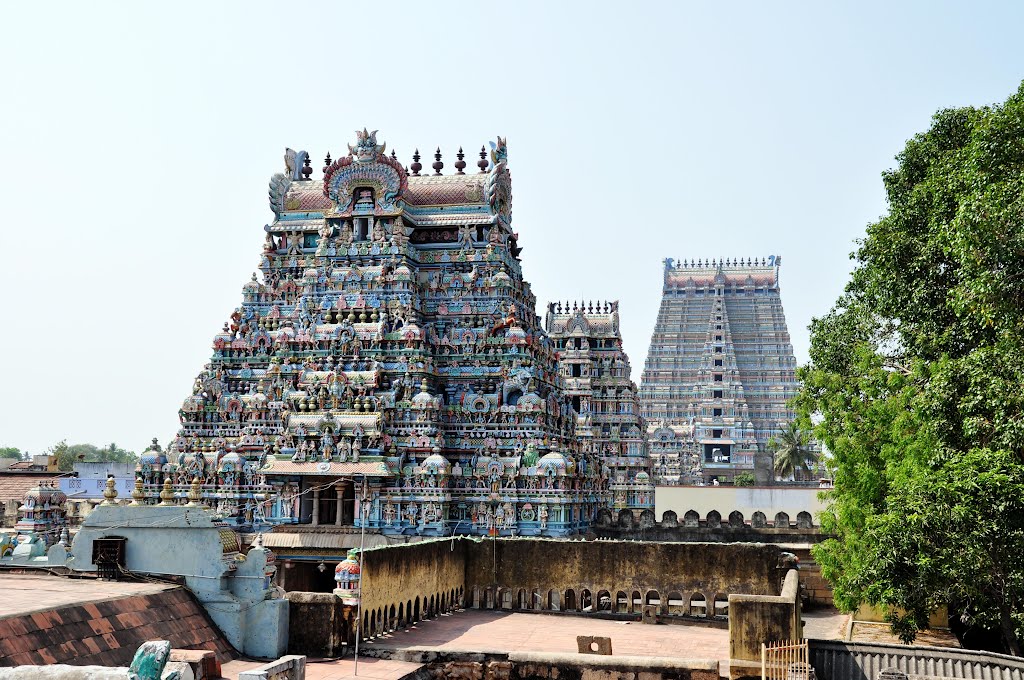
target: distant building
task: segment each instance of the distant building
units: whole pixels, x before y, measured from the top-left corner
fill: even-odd
[[[797,393],[796,364],[781,302],[779,282],[780,256],[766,258],[683,261],[665,260],[663,297],[642,378],[640,400],[651,437],[651,455],[655,472],[663,483],[706,483],[731,481],[739,472],[754,472],[758,482],[768,482],[772,475],[772,456],[767,444],[795,415],[786,402]]]
[[[654,489],[650,475],[650,460],[647,455],[645,426],[641,417],[637,388],[632,381],[629,359],[623,350],[619,324],[618,301],[593,303],[549,303],[544,326],[558,349],[559,370],[565,382],[565,391],[577,415],[576,431],[584,453],[597,454],[610,477],[611,508],[645,510],[654,506]]]

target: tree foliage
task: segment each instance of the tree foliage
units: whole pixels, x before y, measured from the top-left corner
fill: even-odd
[[[47,453],[55,456],[58,469],[62,471],[72,471],[75,462],[107,462],[134,463],[139,459],[135,453],[123,449],[112,443],[105,447],[99,447],[89,444],[82,444],[68,445],[64,440],[49,449]]]
[[[7,458],[12,459],[19,460],[23,457],[22,453],[20,449],[15,447],[0,447],[0,458]]]
[[[890,610],[890,623],[903,640],[912,641],[934,607],[951,603],[964,620],[1000,631],[1007,651],[1019,655],[1024,634],[1024,210],[1024,85],[1002,105],[941,111],[934,116],[930,129],[908,141],[895,169],[883,174],[890,211],[868,229],[853,257],[857,265],[842,297],[828,314],[811,322],[811,362],[799,372],[804,384],[797,406],[806,427],[816,413],[814,434],[831,452],[836,482],[821,526],[836,536],[817,547],[814,554],[834,588],[837,603],[849,609],[866,602]]]
[[[776,477],[782,479],[795,478],[800,470],[809,476],[812,466],[818,461],[819,455],[811,448],[808,435],[796,421],[792,421],[776,436],[769,441],[769,447],[774,453],[773,467]]]

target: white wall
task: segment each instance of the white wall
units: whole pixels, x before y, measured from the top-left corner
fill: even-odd
[[[703,487],[689,486],[658,486],[655,493],[655,504],[656,520],[661,521],[664,512],[670,510],[675,511],[681,524],[686,511],[695,510],[703,520],[711,510],[717,510],[726,522],[730,512],[738,509],[748,522],[755,511],[762,511],[770,522],[778,511],[786,512],[794,522],[799,511],[809,511],[814,517],[817,525],[818,514],[826,505],[818,499],[819,489],[802,487],[757,487],[707,486]]]

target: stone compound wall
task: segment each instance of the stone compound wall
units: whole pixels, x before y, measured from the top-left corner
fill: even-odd
[[[362,636],[365,640],[462,607],[616,614],[637,618],[647,606],[658,616],[725,617],[730,594],[778,595],[782,577],[779,546],[759,544],[656,543],[535,539],[472,539],[450,538],[365,550],[363,563]],[[339,648],[355,641],[353,611],[333,595],[291,592],[287,595],[292,609],[289,652],[316,656],[335,654]]]
[[[600,656],[592,655],[519,652],[501,655],[462,654],[452,660],[432,660],[416,676],[422,680],[622,680],[627,677],[642,680],[719,680],[718,662],[659,658],[636,656]]]
[[[438,539],[365,550],[363,560],[362,601],[364,638],[450,611],[461,605],[465,592],[465,571],[467,546],[477,545],[474,541],[462,539]]]
[[[643,605],[655,605],[658,614],[711,616],[724,612],[730,594],[776,595],[781,581],[778,567],[781,550],[775,546],[755,544],[645,543],[639,542],[499,539],[472,544],[467,553],[466,572],[467,604],[487,608],[576,611],[602,611],[639,614]]]
[[[791,570],[786,573],[781,592],[778,596],[734,594],[729,596],[730,678],[759,677],[761,672],[761,644],[765,642],[782,642],[802,640],[801,603],[799,593],[798,571]]]

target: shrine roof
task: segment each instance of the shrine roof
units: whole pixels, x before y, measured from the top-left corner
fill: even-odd
[[[31,488],[44,484],[57,481],[62,475],[30,472],[16,472],[12,473],[2,472],[0,476],[0,503],[15,500],[20,503]]]

